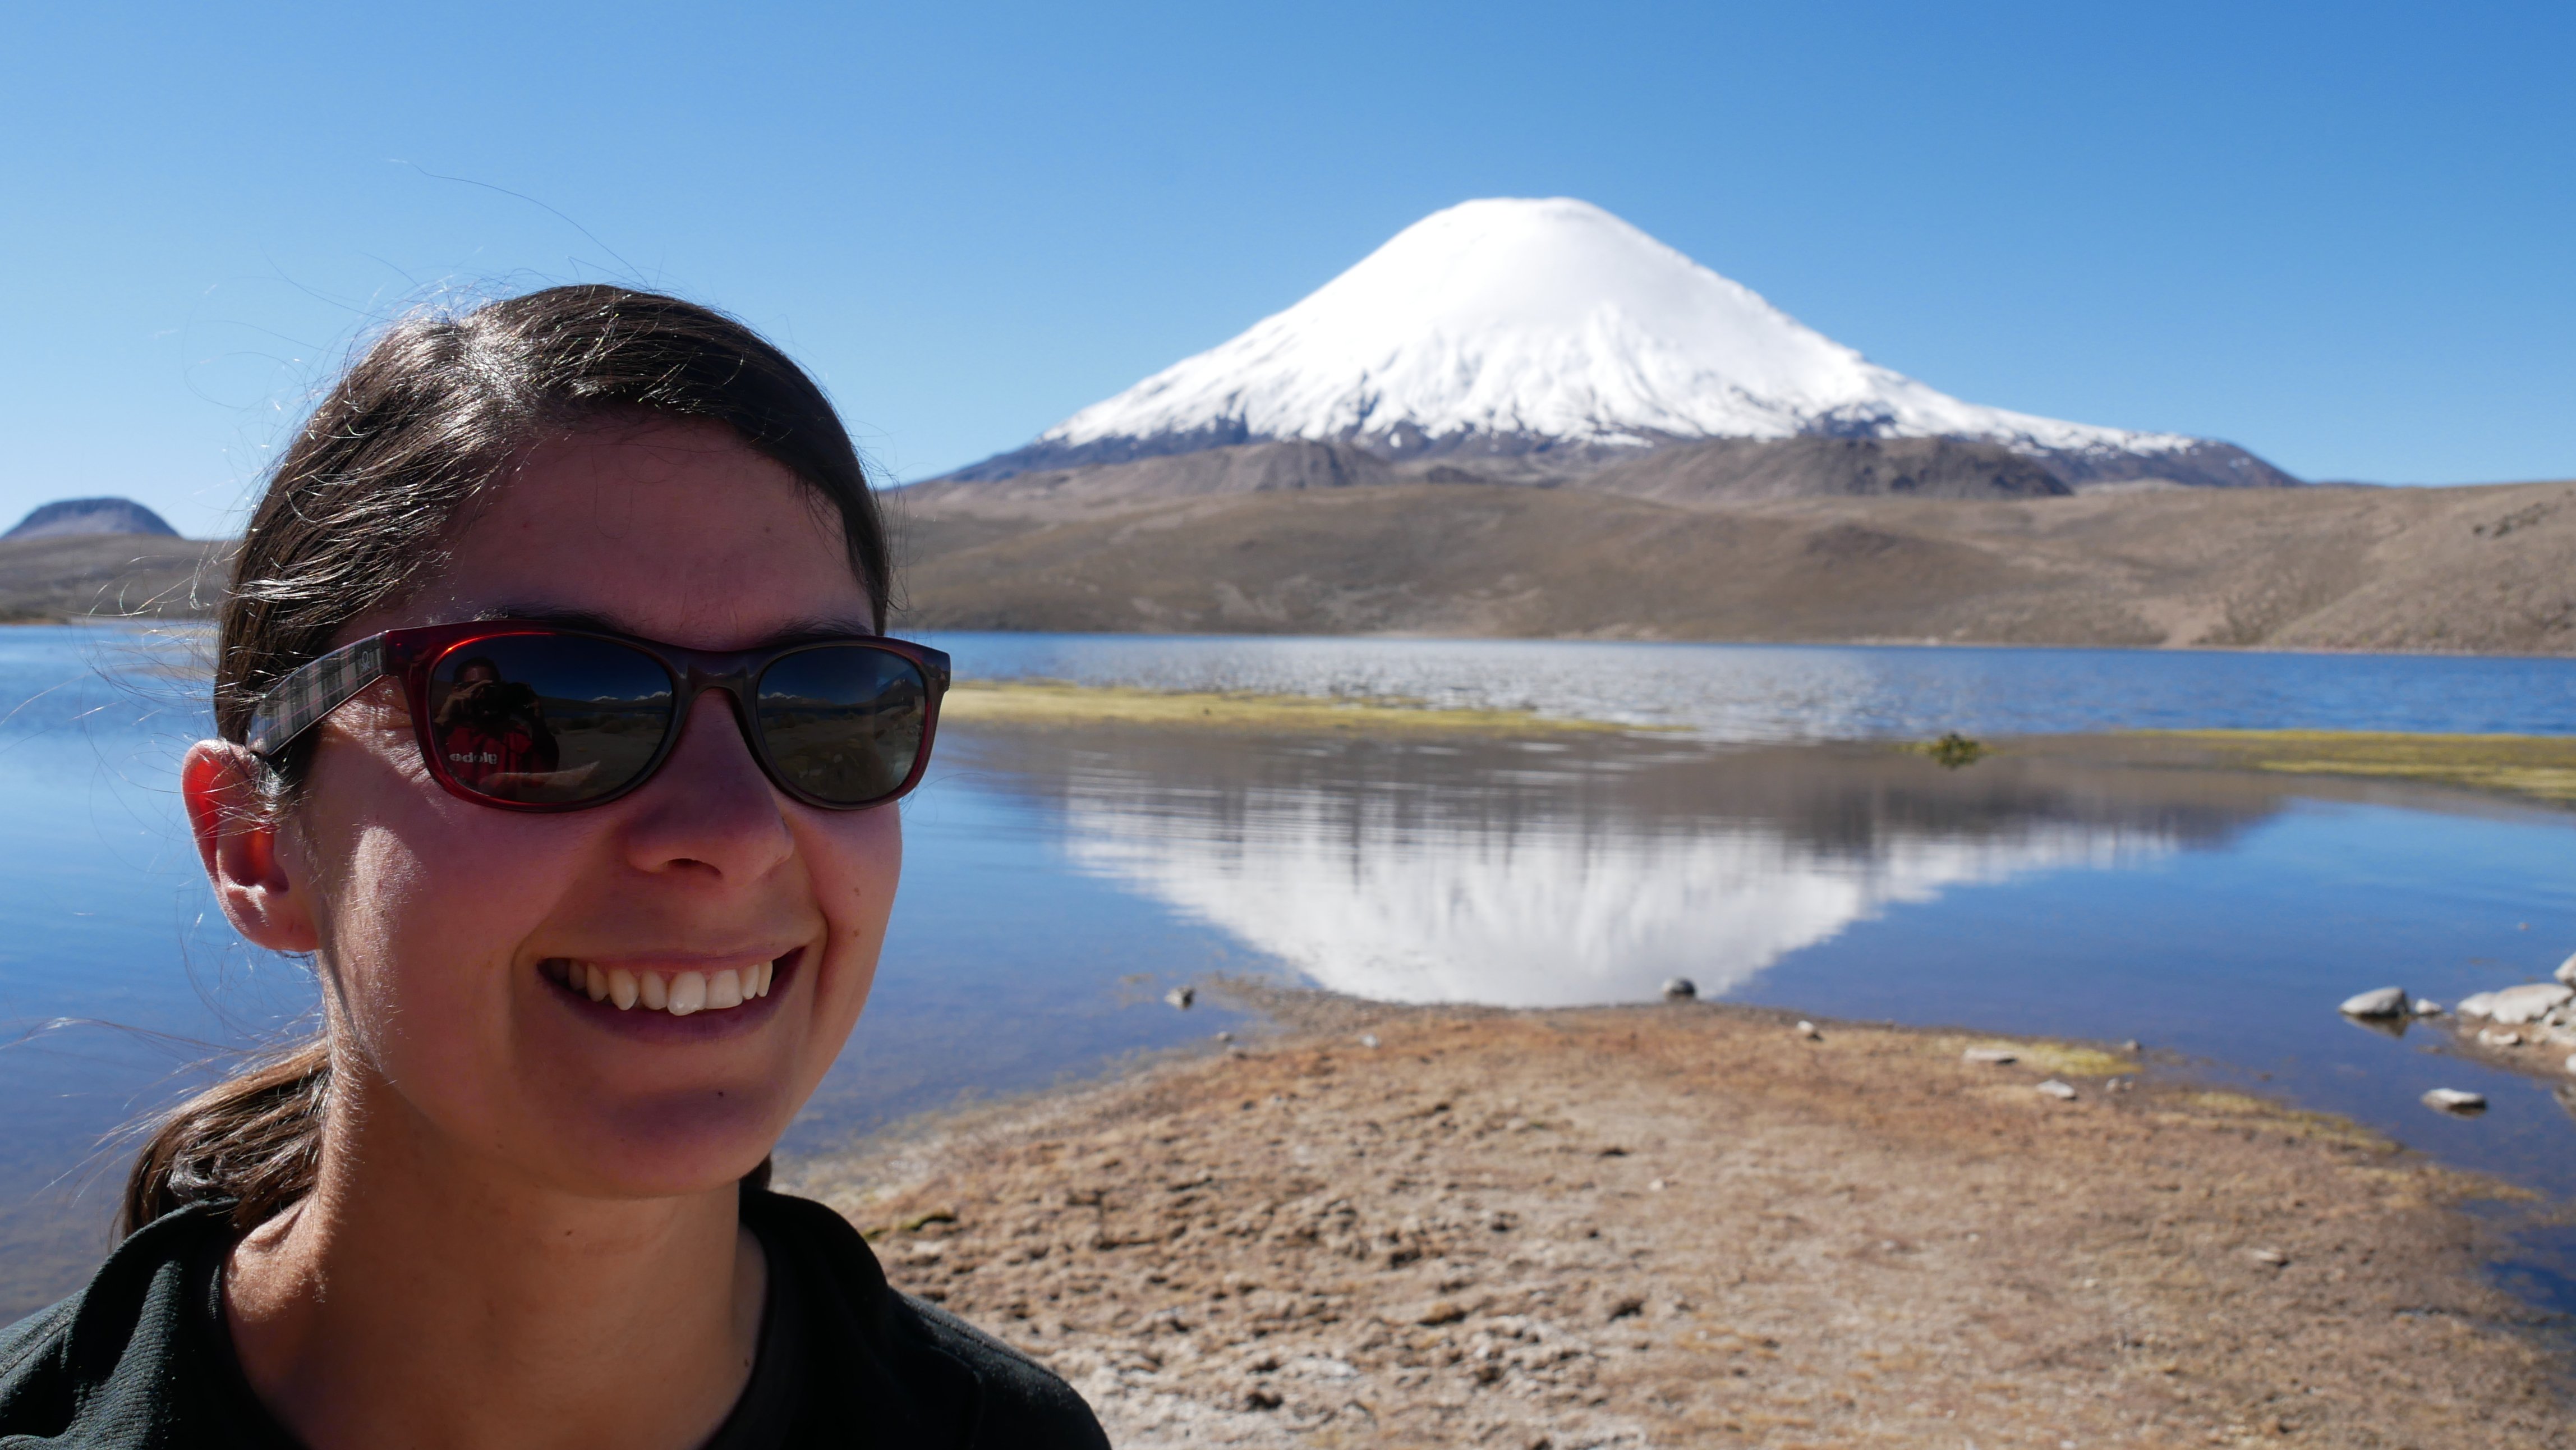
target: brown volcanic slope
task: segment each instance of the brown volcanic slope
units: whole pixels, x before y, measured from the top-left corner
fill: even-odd
[[[1572,486],[1407,483],[1094,499],[1074,480],[1058,480],[1045,501],[1013,506],[967,485],[893,497],[906,568],[906,628],[1341,633],[1783,641],[1914,641],[2576,653],[2576,482],[2449,488],[2190,489],[2027,498],[1806,497],[1675,501],[1602,492],[1598,473]],[[1691,496],[1686,469],[1640,490]]]
[[[1343,487],[1394,482],[1399,477],[1392,466],[1357,448],[1305,440],[1233,446],[1188,454],[1151,457],[1114,465],[1026,472],[995,480],[937,479],[914,485],[902,493],[922,510],[983,517],[1020,518],[1071,516],[1106,505],[1134,504],[1190,497]]]
[[[1696,504],[1804,497],[1899,495],[1930,498],[2058,497],[2075,491],[2039,463],[1998,445],[1940,438],[1876,439],[1803,437],[1778,440],[1722,439],[1669,446],[1582,478],[1580,487],[1674,503]]]

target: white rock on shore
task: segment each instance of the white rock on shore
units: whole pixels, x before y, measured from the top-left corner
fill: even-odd
[[[2481,1093],[2457,1089],[2437,1088],[2422,1094],[2421,1102],[2438,1110],[2453,1113],[2470,1113],[2483,1112],[2488,1102]]]
[[[2338,1010],[2347,1015],[2364,1018],[2385,1018],[2405,1015],[2409,1007],[2409,999],[2403,987],[2390,986],[2361,993],[2345,1000]]]
[[[2576,986],[2576,954],[2572,954],[2556,968],[2553,977],[2559,983]]]
[[[2430,1017],[2442,1015],[2444,1010],[2440,1004],[2428,998],[2419,998],[2413,1003],[2412,1010],[2414,1015],[2420,1017]]]
[[[2482,1015],[2501,1025],[2517,1025],[2537,1021],[2554,1009],[2576,998],[2576,988],[2555,982],[2523,984],[2477,995],[2462,1002],[2459,1008],[2462,1015]]]
[[[2011,1064],[2017,1061],[2017,1054],[2012,1049],[1996,1047],[1970,1047],[1963,1052],[1963,1060],[1967,1063],[2001,1065]]]
[[[2065,1082],[2053,1078],[2036,1085],[2036,1091],[2048,1096],[2062,1100],[2072,1101],[2078,1097],[2077,1090]]]

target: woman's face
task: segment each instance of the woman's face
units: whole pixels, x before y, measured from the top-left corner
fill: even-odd
[[[557,814],[516,814],[459,800],[427,777],[397,687],[385,681],[326,722],[309,790],[279,838],[280,867],[306,888],[341,1055],[355,1055],[429,1137],[562,1189],[617,1197],[680,1193],[720,1186],[758,1164],[837,1055],[867,999],[900,871],[900,821],[893,807],[835,813],[783,797],[759,770],[722,695],[700,696],[667,763],[645,786],[605,806]],[[817,629],[867,633],[871,612],[836,525],[780,467],[713,425],[664,423],[589,431],[539,447],[457,538],[447,570],[396,609],[351,623],[343,641],[392,627],[505,615],[565,618],[701,650],[737,650]],[[635,976],[773,972],[771,995],[688,1014],[591,1001],[578,987],[588,966]]]

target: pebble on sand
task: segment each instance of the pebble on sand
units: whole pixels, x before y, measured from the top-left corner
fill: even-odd
[[[2421,1102],[2440,1111],[2459,1114],[2471,1114],[2484,1111],[2488,1103],[2483,1094],[2471,1091],[2436,1087],[2422,1095]]]
[[[2349,998],[2340,1004],[2339,1011],[2347,1015],[2363,1018],[2382,1018],[2406,1015],[2410,1000],[2402,987],[2390,986],[2364,992]]]
[[[1805,1020],[1801,1020],[1796,1023],[1795,1030],[1800,1037],[1812,1040],[1821,1040],[1821,1033],[1813,1022]]]
[[[2077,1089],[2064,1082],[2053,1078],[2037,1084],[2035,1090],[2042,1094],[2062,1100],[2072,1101],[2078,1097]]]
[[[1677,976],[1664,981],[1661,989],[1663,996],[1669,1000],[1689,1000],[1697,997],[1697,987],[1690,978]]]
[[[1165,1000],[1174,1007],[1187,1010],[1195,1003],[1195,988],[1185,985],[1173,989],[1165,995]]]
[[[2283,1267],[2289,1263],[2289,1257],[2284,1253],[2274,1248],[2254,1248],[2246,1251],[2248,1256],[2256,1261],[2275,1267]]]
[[[2478,1039],[2482,1044],[2493,1047],[2513,1047],[2521,1045],[2524,1040],[2519,1032],[2509,1030],[2501,1032],[2490,1029],[2482,1029],[2478,1034]]]
[[[1992,1047],[1970,1047],[1963,1052],[1963,1060],[1970,1063],[2002,1065],[2011,1064],[2017,1061],[2017,1055],[2012,1049]]]

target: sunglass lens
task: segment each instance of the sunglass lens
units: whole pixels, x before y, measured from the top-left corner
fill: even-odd
[[[601,799],[631,784],[650,765],[670,725],[674,682],[653,658],[615,642],[562,635],[492,636],[452,650],[433,665],[428,694],[434,747],[449,778],[468,791],[502,802],[559,805]]]
[[[776,661],[762,675],[757,689],[760,726],[771,762],[782,778],[818,801],[844,806],[864,805],[893,795],[911,774],[925,738],[929,694],[920,669],[909,660],[889,651],[862,645],[826,645],[794,653]]]

